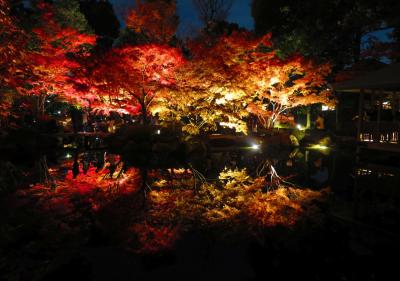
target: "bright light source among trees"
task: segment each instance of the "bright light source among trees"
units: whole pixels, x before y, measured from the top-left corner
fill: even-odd
[[[314,144],[316,145],[313,145],[309,148],[313,149],[322,150],[326,150],[330,147],[324,145],[318,144]]]

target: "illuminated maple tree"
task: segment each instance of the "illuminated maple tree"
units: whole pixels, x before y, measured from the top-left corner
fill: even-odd
[[[0,117],[7,117],[15,95],[12,90],[13,89],[21,90],[22,89],[21,85],[23,80],[26,69],[26,65],[25,61],[27,36],[16,24],[16,19],[10,15],[10,2],[7,0],[0,0]]]
[[[227,46],[222,50],[226,56],[225,64],[230,66],[235,74],[233,81],[239,91],[245,92],[245,97],[243,101],[246,111],[256,115],[261,123],[265,127],[272,127],[281,115],[284,112],[291,108],[318,103],[322,103],[331,105],[335,102],[331,92],[328,90],[326,78],[329,74],[331,69],[329,64],[318,64],[313,61],[300,56],[294,56],[284,59],[280,58],[275,51],[271,42],[271,35],[269,34],[257,39],[248,34],[247,37],[237,33],[222,39],[222,46]]]
[[[1,86],[14,85],[15,72],[18,73],[19,69],[18,69],[24,54],[22,48],[25,42],[24,32],[16,26],[16,20],[10,14],[10,6],[8,0],[0,0],[0,43],[1,41],[0,48],[0,78]]]
[[[106,54],[91,74],[91,88],[95,90],[97,94],[97,98],[91,106],[95,109],[105,112],[113,111],[135,115],[140,115],[143,123],[147,123],[151,108],[161,96],[167,93],[164,89],[175,84],[174,72],[184,61],[180,53],[177,49],[171,47],[153,44],[133,46],[128,46],[113,49]]]
[[[272,127],[282,113],[293,107],[317,103],[333,104],[333,100],[326,86],[326,77],[330,71],[330,64],[318,64],[297,55],[287,59],[281,59],[274,50],[270,41],[270,34],[259,38],[248,32],[241,32],[221,37],[215,44],[208,46],[201,43],[193,43],[191,47],[192,58],[185,66],[178,71],[177,87],[172,94],[174,98],[163,104],[157,109],[161,118],[166,121],[177,121],[183,123],[183,130],[191,134],[197,134],[201,131],[216,130],[217,124],[234,129],[238,132],[247,132],[246,118],[251,114],[256,115],[264,127]]]
[[[80,67],[74,56],[83,56],[88,51],[87,46],[95,44],[95,36],[82,33],[75,29],[70,27],[62,27],[55,19],[52,6],[46,3],[40,2],[37,7],[41,13],[41,25],[32,30],[38,42],[38,46],[28,54],[28,59],[31,65],[31,73],[28,81],[31,87],[30,93],[34,95],[38,96],[38,108],[43,113],[45,97],[49,94],[55,94],[68,101],[69,101],[75,90],[73,85],[70,81],[73,74],[74,68]]]
[[[148,41],[166,44],[170,41],[175,34],[179,23],[178,17],[176,14],[176,1],[155,0],[151,1],[145,1],[137,0],[135,7],[128,15],[126,21],[126,26],[134,31],[138,34],[144,35]]]
[[[239,59],[237,50],[228,45],[225,39],[229,37],[224,37],[216,43],[210,46],[205,45],[204,42],[193,42],[189,45],[191,52],[191,60],[184,67],[180,69],[177,75],[177,87],[172,93],[173,97],[170,101],[163,104],[157,109],[162,120],[168,122],[173,121],[183,123],[183,130],[190,134],[198,134],[202,131],[216,130],[218,124],[233,128],[239,132],[247,133],[247,126],[245,120],[249,113],[244,108],[247,94],[243,90],[241,86],[237,81],[239,77],[236,60]],[[239,36],[244,36],[243,43],[253,47],[256,46],[256,42],[249,39],[249,33],[244,33]],[[246,48],[243,44],[242,48]]]
[[[263,126],[268,128],[273,127],[276,121],[280,119],[282,113],[299,106],[305,106],[320,103],[330,106],[334,106],[335,102],[333,94],[327,86],[326,77],[330,74],[331,68],[329,64],[318,64],[313,61],[300,56],[294,56],[284,60],[274,59],[270,62],[256,61],[246,66],[247,70],[250,74],[242,80],[249,94],[251,99],[248,105],[247,110],[258,117],[259,121]]]
[[[177,76],[177,86],[169,91],[169,98],[162,97],[157,105],[152,109],[154,114],[158,114],[161,120],[167,123],[181,123],[183,131],[191,135],[196,135],[204,131],[216,131],[218,122],[224,122],[227,124],[233,124],[238,131],[246,132],[246,124],[242,119],[249,114],[242,110],[240,100],[242,95],[238,94],[234,95],[227,92],[229,89],[225,87],[224,77],[219,77],[217,72],[213,72],[214,68],[210,68],[206,60],[195,60],[189,62],[178,71]]]

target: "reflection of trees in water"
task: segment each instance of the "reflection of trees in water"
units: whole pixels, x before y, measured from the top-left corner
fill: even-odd
[[[313,183],[319,186],[327,182],[328,169],[321,155],[315,155],[310,158],[310,153],[301,151],[297,148],[294,150],[272,149],[268,149],[262,152],[246,151],[233,151],[213,152],[206,154],[197,154],[189,159],[182,160],[165,155],[158,156],[144,151],[148,154],[139,155],[139,151],[135,154],[125,154],[117,155],[105,152],[94,152],[88,151],[84,152],[74,161],[83,167],[75,170],[79,173],[80,170],[87,171],[88,167],[95,166],[97,172],[105,167],[109,170],[109,174],[105,176],[111,178],[113,177],[118,178],[131,167],[139,168],[142,172],[141,173],[143,181],[142,186],[145,191],[147,186],[151,184],[155,179],[152,178],[154,174],[172,183],[175,181],[179,185],[179,179],[173,172],[178,169],[183,169],[184,173],[192,177],[194,189],[198,184],[208,181],[215,181],[222,170],[226,168],[231,169],[241,168],[246,168],[250,176],[257,177],[267,177],[271,189],[278,186],[281,181],[293,178],[295,182],[300,180],[300,183]],[[318,167],[312,164],[322,162]],[[318,177],[314,178],[320,174],[325,178]],[[323,169],[321,174],[318,169]]]
[[[54,180],[52,176],[49,171],[49,167],[46,155],[39,155],[41,156],[37,158],[35,162],[33,171],[31,176],[33,181],[37,181],[47,186],[52,187],[54,183]]]
[[[271,160],[267,159],[260,163],[256,170],[256,173],[257,177],[261,177],[265,178],[267,183],[265,186],[266,191],[270,190],[271,189],[279,187],[282,183],[282,179],[278,174],[276,171],[275,167],[273,165],[273,160]]]
[[[7,190],[11,191],[16,190],[22,187],[37,183],[43,184],[49,187],[54,187],[54,179],[50,172],[51,170],[50,166],[54,165],[54,163],[49,164],[49,157],[45,154],[40,153],[31,159],[28,156],[25,163],[22,164],[17,161],[13,161],[15,159],[0,161],[0,192]],[[50,159],[54,158],[50,154]]]
[[[319,181],[317,186],[325,184],[328,170],[326,159],[315,151],[308,153],[297,148],[293,151],[281,149],[268,149],[261,151],[239,151],[207,152],[202,147],[194,145],[193,147],[170,150],[166,153],[156,154],[146,151],[134,151],[136,153],[116,155],[103,150],[82,150],[78,148],[72,152],[72,162],[69,166],[59,170],[61,179],[70,170],[76,179],[82,172],[84,176],[94,167],[97,173],[107,168],[108,172],[104,177],[110,179],[119,179],[132,167],[141,169],[143,182],[141,186],[145,189],[161,177],[170,182],[171,186],[178,185],[189,177],[192,179],[192,185],[194,189],[207,181],[215,181],[223,168],[238,169],[246,168],[250,176],[255,177],[263,176],[268,178],[272,186],[276,186],[280,178],[286,179],[295,175],[295,181],[305,185]],[[48,185],[54,185],[54,174],[48,171],[71,159],[56,159],[55,154],[66,156],[66,151],[54,153],[50,156],[42,154],[35,159],[30,167],[13,166],[11,163],[3,162],[2,175],[3,181],[7,178],[7,186],[14,186],[23,184],[18,182],[24,179],[32,183],[39,182]],[[185,176],[173,174],[176,169],[183,169]],[[19,173],[24,173],[29,176],[12,176]],[[318,175],[324,176],[323,181]],[[12,174],[6,176],[7,172]],[[157,174],[157,178],[152,177]]]
[[[291,227],[301,221],[316,217],[319,205],[314,202],[322,198],[321,192],[289,187],[285,184],[286,178],[281,171],[286,167],[291,171],[296,171],[300,165],[310,168],[309,175],[328,164],[318,153],[306,153],[302,150],[278,152],[249,154],[238,152],[220,153],[218,162],[208,161],[206,170],[200,170],[190,166],[186,169],[166,165],[158,166],[153,164],[136,169],[122,157],[101,151],[77,153],[77,158],[68,159],[64,166],[54,167],[46,157],[38,160],[37,169],[42,173],[41,178],[50,181],[52,177],[57,187],[50,190],[44,186],[36,185],[24,195],[23,199],[36,200],[35,210],[41,212],[41,220],[51,232],[43,234],[50,241],[63,241],[59,237],[73,237],[80,241],[106,240],[140,252],[154,252],[170,249],[177,240],[188,231],[216,228],[219,235],[237,231],[262,233],[266,228],[278,226]],[[74,162],[78,163],[79,173],[74,180],[71,170]],[[63,177],[54,174],[56,167],[61,174],[66,165],[68,171],[67,176]],[[283,181],[273,183],[272,176],[280,177]],[[220,177],[226,163],[231,164]],[[2,175],[7,175],[6,168],[2,166]],[[370,210],[371,204],[365,204],[366,209]],[[241,169],[247,167],[248,175]]]
[[[250,175],[254,177],[265,177],[269,180],[271,187],[276,187],[281,180],[293,177],[297,174],[301,173],[305,168],[303,162],[304,155],[296,148],[295,150],[273,149],[267,149],[266,151],[260,152],[233,151],[212,153],[211,158],[211,162],[206,174],[208,178],[215,178],[222,169],[227,168],[233,169],[238,168],[240,169],[246,168]]]
[[[42,220],[52,232],[44,235],[54,242],[53,232],[60,237],[72,236],[79,240],[94,240],[106,237],[115,243],[136,251],[158,251],[171,248],[176,240],[188,230],[218,228],[227,233],[238,231],[255,233],[261,229],[278,225],[291,227],[303,217],[309,215],[307,206],[321,197],[321,193],[290,188],[268,179],[271,174],[279,178],[273,168],[279,160],[270,161],[264,154],[250,155],[250,160],[246,159],[247,155],[239,153],[224,153],[218,165],[223,165],[223,160],[232,161],[232,167],[212,172],[217,174],[215,178],[209,178],[208,173],[196,168],[189,163],[187,168],[162,165],[151,165],[133,168],[123,156],[102,152],[76,151],[72,158],[61,160],[59,165],[52,166],[45,157],[38,162],[44,182],[36,184],[23,193],[24,200],[29,200],[44,219]],[[259,176],[249,175],[246,170],[236,166],[248,164],[250,168],[258,164],[260,170],[251,172]],[[50,188],[45,184],[46,180],[54,183],[54,188]],[[64,175],[65,167],[69,171]]]

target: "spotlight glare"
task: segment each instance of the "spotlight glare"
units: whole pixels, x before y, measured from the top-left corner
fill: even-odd
[[[329,149],[329,147],[324,145],[318,144],[313,144],[315,145],[311,145],[310,148],[313,149],[321,150],[325,150]]]

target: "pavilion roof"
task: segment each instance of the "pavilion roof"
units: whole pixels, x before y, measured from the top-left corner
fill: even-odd
[[[335,90],[341,92],[360,92],[361,90],[384,91],[400,91],[400,63],[395,63],[375,71],[369,72],[349,80],[338,82],[332,85]]]

